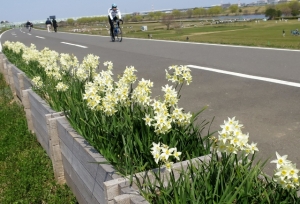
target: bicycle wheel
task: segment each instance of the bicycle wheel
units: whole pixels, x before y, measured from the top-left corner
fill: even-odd
[[[118,41],[121,42],[122,42],[122,30],[119,26],[118,31]]]

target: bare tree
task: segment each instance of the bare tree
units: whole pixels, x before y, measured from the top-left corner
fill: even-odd
[[[284,16],[288,16],[291,15],[292,10],[290,9],[292,8],[287,7],[283,7],[285,8],[282,8],[281,12],[282,10],[282,14],[284,14]]]
[[[163,16],[162,20],[162,24],[166,25],[167,26],[167,30],[171,29],[170,28],[170,25],[174,23],[174,16],[172,15],[166,15],[164,16]]]
[[[193,10],[191,9],[190,9],[186,11],[187,18],[191,18],[193,14]]]

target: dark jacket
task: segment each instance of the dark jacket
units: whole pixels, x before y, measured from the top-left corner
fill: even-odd
[[[53,18],[52,23],[53,27],[59,27],[57,25],[57,21],[54,19]]]
[[[45,24],[47,25],[49,24],[53,25],[52,24],[50,20],[46,20]]]

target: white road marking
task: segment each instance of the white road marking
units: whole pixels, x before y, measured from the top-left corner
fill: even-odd
[[[253,49],[267,50],[282,51],[299,52],[300,52],[300,50],[287,49],[277,48],[260,47],[248,46],[237,45],[221,44],[206,43],[188,42],[180,41],[162,40],[149,39],[137,38],[127,38],[125,39],[142,40],[152,41],[165,42],[178,43],[182,44],[186,44],[203,45],[211,46],[226,47],[238,48]]]
[[[2,52],[2,49],[1,38],[4,33],[10,31],[8,30],[6,31],[4,31],[4,32],[0,34],[0,52]]]
[[[300,83],[298,83],[286,81],[270,78],[256,76],[233,72],[221,70],[210,68],[193,65],[187,65],[187,67],[195,69],[203,70],[213,72],[230,75],[245,78],[257,80],[274,83],[284,85],[296,87],[300,87]]]
[[[44,37],[36,36],[37,38],[46,39]]]
[[[26,33],[29,35],[32,35],[28,33]]]
[[[83,48],[88,48],[88,47],[76,44],[69,43],[65,42],[60,42],[64,44],[80,47]]]

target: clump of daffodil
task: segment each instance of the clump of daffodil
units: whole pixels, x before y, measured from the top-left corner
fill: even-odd
[[[186,66],[182,66],[174,65],[175,66],[170,66],[169,69],[171,71],[173,71],[173,73],[169,74],[168,70],[166,70],[166,78],[170,81],[174,83],[183,84],[185,81],[188,86],[192,81],[192,77],[190,73],[191,70]]]
[[[74,68],[78,68],[79,64],[79,62],[76,56],[68,54],[61,53],[60,56],[60,60],[59,58],[61,70],[65,73],[65,72],[69,72],[70,69]]]
[[[178,104],[174,104],[175,109],[174,107],[172,110],[169,106],[169,103],[162,102],[158,100],[153,100],[153,102],[151,105],[153,109],[154,114],[152,117],[150,114],[146,114],[144,119],[147,126],[153,126],[155,130],[154,129],[155,133],[160,134],[164,134],[168,133],[171,129],[172,128],[172,124],[175,124],[179,126],[184,126],[190,124],[192,116],[193,115],[189,113],[191,112],[185,113],[183,113],[183,109],[182,108],[178,108]]]
[[[126,66],[126,70],[125,68],[124,72],[119,81],[122,84],[127,84],[129,85],[133,83],[137,80],[137,76],[136,76],[135,72],[137,72],[137,71],[134,66],[129,66],[131,67]]]
[[[40,66],[40,68],[44,68],[46,72],[52,72],[53,68],[56,67],[54,68],[58,67],[57,62],[59,58],[59,54],[55,51],[51,50],[47,47],[44,48],[44,49],[39,52],[39,57],[38,61]]]
[[[149,81],[151,80],[146,80],[142,78],[142,80],[138,82],[138,83],[137,87],[133,90],[132,97],[133,102],[135,102],[141,105],[145,106],[149,106],[151,101],[151,89],[153,86],[153,82]]]
[[[101,98],[99,94],[98,93],[98,88],[94,83],[90,82],[89,82],[85,84],[85,93],[83,95],[83,99],[86,100],[87,105],[91,110],[95,110],[96,108],[99,104],[101,100]]]
[[[85,92],[82,98],[87,101],[87,104],[90,109],[98,111],[102,111],[106,116],[113,116],[118,110],[118,106],[126,106],[130,105],[130,100],[129,96],[130,88],[131,84],[135,82],[136,78],[137,78],[134,72],[136,72],[135,67],[127,67],[122,75],[116,83],[112,77],[113,74],[111,70],[113,65],[111,62],[105,62],[104,65],[108,67],[108,71],[101,71],[100,74],[93,76],[93,82],[86,83],[85,88]]]
[[[168,146],[164,144],[159,142],[157,144],[153,142],[152,144],[151,153],[153,156],[156,163],[159,164],[164,165],[169,172],[170,172],[174,163],[172,160],[174,158],[179,161],[181,159],[179,158],[182,153],[177,151],[177,148],[171,148]]]
[[[30,47],[24,47],[24,51],[22,55],[22,57],[27,65],[28,64],[29,64],[30,61],[38,61],[39,59],[39,51],[35,48],[37,47],[33,44],[32,43]]]
[[[107,61],[103,63],[104,66],[108,68],[108,70],[112,70],[113,68],[113,63],[111,61]]]
[[[85,92],[83,95],[83,99],[87,101],[87,106],[92,110],[99,110],[97,111],[103,110],[103,108],[100,103],[102,101],[102,97],[104,97],[106,93],[111,93],[113,90],[113,81],[111,69],[106,71],[102,70],[99,74],[95,75],[93,79],[93,82],[87,82],[85,85]]]
[[[14,42],[6,41],[3,43],[3,47],[5,47],[9,49],[10,51],[12,48],[12,43]]]
[[[80,67],[76,69],[71,70],[73,71],[72,72],[76,79],[78,79],[78,80],[83,82],[84,81],[88,79],[89,75],[89,73],[84,69]]]
[[[35,76],[37,77],[33,77],[32,81],[35,88],[39,89],[42,88],[43,84],[43,81],[42,81],[40,76]]]
[[[217,132],[219,133],[218,138],[218,139],[215,140],[214,146],[217,150],[219,152],[224,152],[230,154],[230,153],[237,154],[239,150],[240,151],[243,151],[247,155],[251,153],[252,155],[256,151],[258,151],[257,144],[255,143],[248,144],[249,134],[243,134],[241,130],[243,126],[242,124],[239,124],[239,120],[235,120],[235,117],[231,118],[228,118],[228,121],[224,121],[224,125],[221,125],[222,130]]]
[[[292,162],[288,160],[287,159],[287,155],[281,156],[276,152],[277,159],[270,162],[272,163],[276,163],[276,168],[275,173],[273,178],[276,183],[280,185],[283,189],[288,189],[288,190],[292,189],[296,189],[299,188],[299,179],[298,172],[299,174],[299,169],[296,168],[296,164],[292,164]]]
[[[99,63],[99,56],[96,56],[92,54],[88,54],[83,60],[81,64],[80,63],[80,67],[86,71],[87,73],[88,71],[89,76],[92,76],[96,74],[96,68],[98,67]]]
[[[23,50],[23,52],[26,47],[23,43],[19,42],[14,42],[6,41],[3,45],[3,47],[6,47],[16,53],[18,54],[22,51],[20,50]]]
[[[96,68],[98,67],[99,63],[99,57],[91,54],[90,54],[85,57],[84,58],[82,62],[77,69],[72,69],[71,74],[80,81],[84,82],[85,81],[90,77],[94,78],[97,74],[96,73]]]
[[[59,82],[56,86],[57,87],[55,87],[58,92],[66,92],[64,91],[68,90],[69,87],[65,84],[63,82]]]

